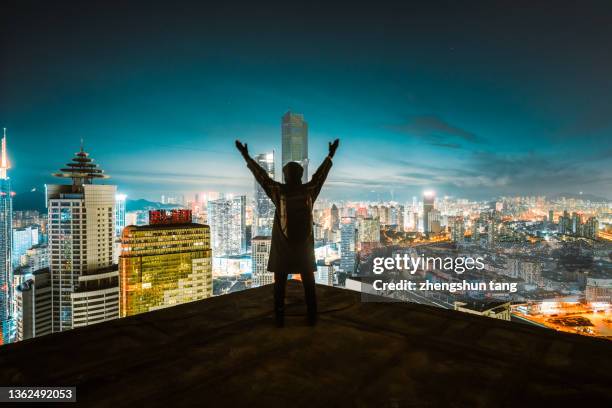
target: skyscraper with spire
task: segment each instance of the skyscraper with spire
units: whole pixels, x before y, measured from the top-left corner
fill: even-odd
[[[4,128],[3,136],[1,144],[0,173],[0,321],[2,326],[0,336],[0,344],[9,343],[12,339],[14,332],[12,309],[14,290],[13,284],[11,252],[12,250],[12,196],[10,182],[8,175],[8,171],[10,167],[7,155],[6,138],[6,128]]]
[[[59,178],[69,179],[73,182],[69,185],[47,185],[48,226],[52,297],[52,317],[53,333],[119,317],[119,295],[117,266],[113,264],[114,254],[116,185],[93,185],[95,180],[109,179],[82,147],[67,165],[54,175]]]

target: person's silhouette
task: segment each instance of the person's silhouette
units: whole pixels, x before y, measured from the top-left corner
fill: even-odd
[[[284,324],[284,313],[285,291],[288,274],[299,273],[304,287],[309,323],[315,325],[317,317],[317,308],[315,291],[314,274],[316,267],[314,252],[313,221],[312,212],[314,203],[323,185],[332,165],[332,160],[340,141],[336,139],[333,143],[329,143],[329,154],[308,183],[302,184],[303,167],[297,162],[289,162],[283,168],[285,183],[280,183],[270,178],[267,172],[263,169],[249,156],[247,144],[242,144],[239,140],[235,141],[237,149],[241,152],[256,180],[276,207],[272,235],[271,249],[267,269],[274,274],[274,307],[277,325],[281,328]]]

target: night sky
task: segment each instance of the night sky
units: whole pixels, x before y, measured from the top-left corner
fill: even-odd
[[[253,154],[275,149],[280,158],[280,116],[289,109],[304,114],[310,126],[310,156],[313,167],[325,157],[328,140],[339,137],[342,142],[324,195],[330,198],[375,199],[407,199],[430,187],[442,194],[473,198],[520,194],[590,193],[612,199],[612,1],[568,2],[434,2],[385,4],[379,0],[362,6],[355,1],[330,5],[289,1],[268,5],[258,2],[199,5],[177,2],[105,2],[97,6],[83,2],[18,1],[0,6],[0,126],[7,128],[14,189],[18,194],[54,181],[50,174],[69,160],[84,137],[86,148],[125,193],[134,198],[158,199],[161,193],[211,190],[252,194],[253,181],[232,141],[237,138],[247,142]]]

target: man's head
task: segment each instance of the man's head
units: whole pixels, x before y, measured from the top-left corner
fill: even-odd
[[[304,171],[302,166],[296,162],[289,162],[283,167],[283,171],[284,179],[286,184],[300,184],[302,183],[301,179]]]

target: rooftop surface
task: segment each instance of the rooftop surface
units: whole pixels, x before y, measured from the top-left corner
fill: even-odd
[[[209,406],[285,406],[298,407],[327,406],[425,407],[434,406],[567,406],[570,402],[578,406],[612,406],[612,345],[610,341],[585,337],[448,310],[408,303],[362,303],[360,293],[317,285],[321,321],[316,327],[306,326],[301,284],[290,280],[287,293],[288,313],[285,329],[273,327],[271,286],[244,291],[0,347],[0,385],[77,386],[77,400],[84,405],[101,407],[126,406],[148,407]]]

